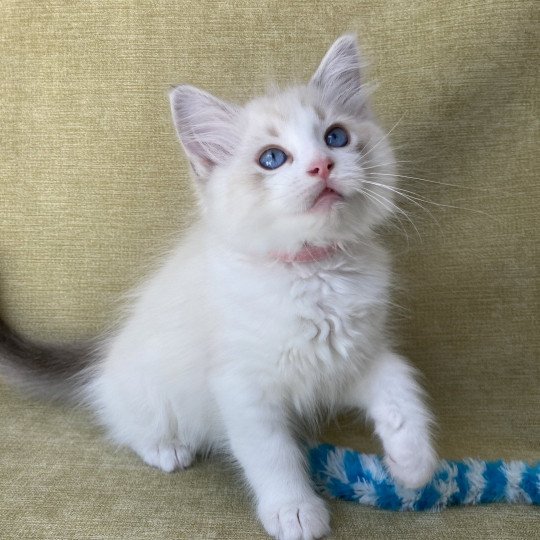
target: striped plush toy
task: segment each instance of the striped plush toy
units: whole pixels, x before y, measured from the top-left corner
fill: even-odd
[[[406,489],[394,483],[378,456],[362,454],[356,451],[327,444],[319,444],[309,448],[309,461],[313,477],[318,488],[327,495],[333,498],[351,501],[384,509],[401,511],[438,510],[454,505],[468,505],[498,502],[540,505],[540,462],[530,465],[520,461],[494,461],[490,462],[473,459],[466,459],[462,461],[452,461],[442,460],[430,483],[418,490]]]

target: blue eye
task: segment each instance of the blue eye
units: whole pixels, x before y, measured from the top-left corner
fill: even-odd
[[[344,128],[338,127],[333,127],[326,132],[325,139],[327,146],[332,147],[342,147],[347,145],[349,141],[348,135]]]
[[[282,165],[287,161],[287,156],[284,151],[278,148],[269,148],[262,153],[259,158],[259,164],[264,168],[270,170],[276,169]]]

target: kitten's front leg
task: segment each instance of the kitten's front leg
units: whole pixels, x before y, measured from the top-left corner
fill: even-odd
[[[351,386],[347,404],[359,406],[365,410],[375,426],[375,431],[381,440],[386,454],[385,460],[391,474],[400,483],[409,488],[417,488],[423,486],[431,479],[437,464],[437,456],[432,444],[430,429],[434,418],[422,399],[423,391],[415,379],[415,372],[405,359],[394,353],[387,351],[379,356],[373,363],[368,372]]]
[[[288,424],[284,409],[274,396],[265,395],[264,389],[255,387],[253,381],[241,383],[229,380],[218,381],[214,387],[232,452],[242,467],[250,485],[256,495],[258,516],[267,532],[278,540],[312,540],[324,537],[330,532],[329,522],[330,516],[325,504],[314,492],[306,471],[305,456],[296,443],[288,428]]]

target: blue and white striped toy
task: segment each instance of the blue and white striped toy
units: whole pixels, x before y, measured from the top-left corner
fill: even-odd
[[[440,510],[448,506],[459,505],[469,505],[498,502],[540,505],[540,461],[533,465],[520,461],[484,461],[473,459],[458,461],[441,460],[432,480],[423,488],[416,490],[403,488],[395,483],[387,472],[381,459],[375,455],[366,455],[353,450],[334,446],[329,444],[319,444],[308,449],[309,462],[316,485],[323,493],[333,498],[351,501],[388,510],[401,511]]]

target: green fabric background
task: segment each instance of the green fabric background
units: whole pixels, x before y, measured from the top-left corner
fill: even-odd
[[[385,233],[395,252],[396,269],[404,289],[396,295],[396,327],[403,349],[423,372],[439,421],[439,449],[445,457],[540,459],[539,279],[538,100],[538,4],[532,0],[322,1],[69,1],[0,0],[0,313],[26,335],[58,341],[96,334],[115,318],[119,297],[143,275],[150,262],[190,221],[193,202],[184,162],[169,118],[167,87],[177,82],[192,82],[225,98],[242,100],[262,91],[269,81],[307,80],[331,42],[344,31],[357,31],[370,64],[368,79],[379,82],[374,105],[383,123],[392,133],[404,175],[431,180],[404,179],[403,186],[432,201],[429,214],[415,205],[404,204],[417,230],[405,218]],[[0,538],[139,539],[264,539],[241,484],[229,466],[219,462],[200,463],[187,473],[165,475],[146,467],[128,452],[110,447],[84,413],[22,399],[5,386],[0,386]],[[440,514],[389,514],[344,503],[332,503],[334,539],[529,538],[540,536],[538,509],[502,506],[450,510]],[[368,429],[345,418],[326,433],[324,439],[370,451],[378,449]]]

